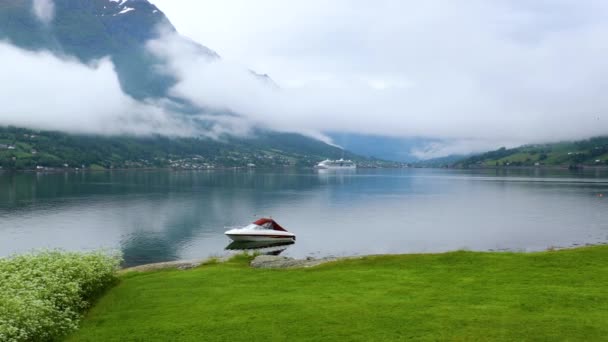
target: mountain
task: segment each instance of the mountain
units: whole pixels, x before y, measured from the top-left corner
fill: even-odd
[[[174,27],[162,11],[146,0],[54,0],[54,18],[49,23],[45,23],[37,18],[32,9],[33,0],[0,0],[0,39],[8,39],[16,46],[31,50],[49,50],[61,55],[75,57],[83,63],[109,56],[114,64],[121,84],[125,92],[136,98],[165,96],[170,86],[174,84],[173,78],[158,71],[157,66],[162,62],[146,50],[146,42],[159,36],[158,28],[162,26],[166,30],[176,32]],[[201,53],[215,57],[219,57],[215,52],[182,36],[184,41],[197,47]]]
[[[177,82],[172,76],[161,71],[164,61],[151,54],[146,47],[147,42],[160,36],[159,27],[172,33],[202,55],[211,58],[221,58],[215,51],[178,34],[174,26],[161,10],[147,0],[53,0],[54,14],[52,20],[44,22],[33,10],[34,0],[0,0],[0,40],[5,40],[18,47],[34,51],[50,51],[57,55],[77,59],[84,64],[108,56],[114,64],[123,91],[136,99],[168,97],[168,89]],[[58,132],[38,132],[12,127],[2,127],[0,131],[0,163],[6,168],[32,168],[38,166],[84,165],[88,167],[92,165],[107,167],[149,166],[154,165],[167,166],[172,159],[189,160],[196,158],[217,166],[240,166],[250,163],[265,165],[281,165],[286,164],[311,165],[325,158],[338,158],[345,155],[352,158],[358,157],[341,149],[302,135],[262,131],[258,130],[253,138],[236,138],[225,136],[218,141],[202,138],[176,139],[154,136],[143,138],[86,136],[70,135]],[[265,86],[278,87],[269,76],[251,71],[252,76],[257,78]],[[188,110],[198,110],[187,105],[179,107],[186,115]],[[90,151],[91,159],[84,155],[82,151]],[[26,137],[33,135],[37,137],[34,141]]]
[[[452,164],[453,167],[464,168],[504,167],[515,166],[556,166],[569,167],[592,166],[608,166],[608,137],[596,137],[590,139],[572,142],[561,142],[557,143],[529,145],[508,149],[503,147],[497,150],[488,152],[463,159]]]

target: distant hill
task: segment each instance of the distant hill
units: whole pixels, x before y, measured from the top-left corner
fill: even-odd
[[[445,168],[449,167],[455,163],[459,162],[468,157],[464,155],[450,155],[448,156],[435,158],[414,162],[412,166],[417,167],[441,168]]]
[[[562,142],[558,143],[529,145],[511,149],[503,148],[494,151],[488,152],[463,159],[452,164],[453,167],[467,168],[482,167],[534,166],[563,166],[568,167],[585,166],[608,166],[608,137],[598,137],[590,139],[573,142]]]
[[[426,145],[436,141],[431,139],[419,138],[402,138],[360,134],[334,132],[328,134],[336,144],[342,147],[360,155],[387,160],[410,163],[420,161],[420,158],[413,154],[412,150],[419,149],[423,149]]]
[[[0,167],[5,170],[29,170],[39,168],[75,168],[98,169],[125,168],[148,168],[171,167],[179,169],[196,169],[238,167],[246,167],[252,163],[257,167],[280,167],[291,166],[310,167],[326,158],[338,159],[342,157],[354,159],[362,166],[398,166],[396,164],[366,159],[325,143],[296,134],[269,132],[260,132],[251,138],[241,138],[227,137],[217,140],[201,138],[169,138],[160,136],[142,137],[123,136],[115,137],[80,135],[74,135],[58,132],[37,131],[13,127],[0,127]]]

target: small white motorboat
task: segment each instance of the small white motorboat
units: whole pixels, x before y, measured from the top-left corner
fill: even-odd
[[[225,234],[234,241],[265,242],[292,242],[296,239],[295,234],[289,232],[273,220],[268,218],[262,218],[245,227],[233,229],[226,231]]]

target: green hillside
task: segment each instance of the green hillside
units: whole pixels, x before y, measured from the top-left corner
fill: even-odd
[[[58,132],[38,131],[13,127],[0,127],[0,167],[5,170],[18,170],[79,168],[92,169],[135,168],[211,169],[216,168],[256,166],[265,168],[293,166],[300,167],[309,167],[326,158],[338,159],[342,157],[357,160],[361,167],[396,167],[398,163],[370,160],[316,140],[296,134],[269,132],[256,132],[254,136],[249,138],[226,137],[219,140],[204,138],[171,138],[160,136],[137,137],[131,136],[109,136],[75,135]]]
[[[511,149],[501,148],[497,150],[466,158],[455,163],[451,166],[464,168],[481,167],[537,166],[559,166],[568,167],[591,166],[608,166],[608,137],[597,137],[591,139],[572,142],[565,142],[546,144],[528,145]]]

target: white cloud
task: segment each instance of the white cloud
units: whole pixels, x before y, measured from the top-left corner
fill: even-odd
[[[582,138],[608,133],[608,97],[604,95],[608,77],[608,50],[602,42],[608,33],[608,4],[602,1],[567,1],[535,2],[474,0],[465,2],[380,0],[375,2],[352,0],[325,1],[321,0],[297,1],[264,0],[182,1],[154,0],[169,15],[179,30],[213,48],[226,58],[270,75],[283,88],[279,91],[261,87],[231,62],[219,61],[209,62],[174,53],[172,66],[182,80],[172,91],[199,104],[215,108],[226,108],[246,116],[252,121],[278,129],[308,131],[341,131],[407,137],[427,137],[445,140],[458,147],[443,150],[475,150],[517,144]],[[438,151],[438,146],[428,146]]]
[[[53,0],[33,0],[32,9],[35,15],[41,22],[45,24],[49,24],[53,20],[55,12],[55,5]]]
[[[203,118],[176,115],[165,109],[165,102],[138,102],[123,93],[111,62],[105,59],[88,66],[73,61],[61,59],[49,53],[40,52],[36,53],[19,49],[6,43],[0,43],[0,73],[6,86],[0,92],[0,123],[4,125],[12,125],[37,129],[58,130],[77,133],[106,134],[133,134],[138,135],[154,133],[183,136],[200,134],[193,122]]]
[[[0,123],[90,133],[160,133],[172,135],[197,135],[196,120],[213,121],[211,129],[201,133],[215,136],[227,132],[240,135],[248,134],[252,126],[302,133],[325,140],[322,132],[347,132],[404,137],[425,137],[443,141],[412,152],[420,156],[439,156],[446,153],[478,151],[503,146],[578,138],[608,134],[608,98],[603,94],[608,85],[608,50],[602,42],[608,31],[608,4],[602,1],[561,1],[526,3],[517,1],[420,2],[381,0],[373,3],[359,0],[299,1],[260,0],[184,1],[154,0],[180,30],[221,53],[225,59],[204,57],[193,45],[166,32],[162,38],[149,43],[149,50],[169,61],[165,71],[177,75],[178,83],[171,89],[172,95],[187,99],[209,112],[192,115],[177,115],[161,101],[138,102],[122,92],[110,61],[102,60],[89,67],[45,53],[25,52],[0,43],[0,71],[6,86],[0,94]],[[52,21],[53,1],[35,1],[34,10],[41,20]],[[251,74],[248,69],[269,74],[281,88],[269,87]],[[239,116],[209,114],[229,111]]]

